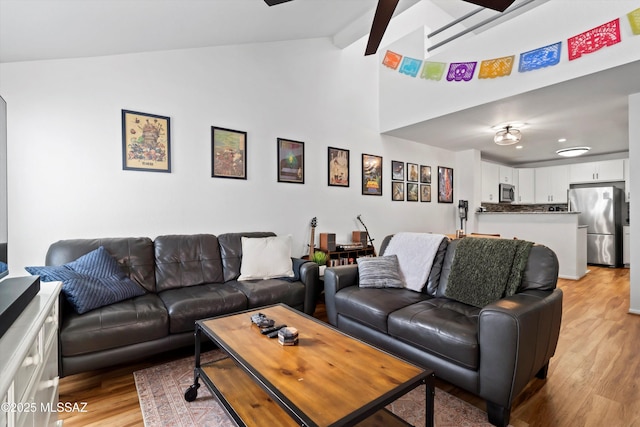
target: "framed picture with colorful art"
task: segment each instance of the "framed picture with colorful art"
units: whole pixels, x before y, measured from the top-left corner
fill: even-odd
[[[411,163],[407,163],[407,181],[412,182],[418,182],[419,178],[419,173],[418,164]]]
[[[217,127],[211,127],[212,133],[212,177],[240,179],[247,179],[247,132],[240,131]]]
[[[304,142],[296,141],[281,138],[277,138],[277,145],[278,173],[278,182],[283,182],[304,184]]]
[[[404,182],[399,182],[395,181],[391,183],[392,187],[392,201],[404,201]]]
[[[404,179],[404,162],[392,160],[391,164],[392,174],[392,180],[397,181],[403,181]]]
[[[420,201],[423,202],[431,202],[431,185],[429,184],[420,184]]]
[[[131,111],[122,109],[122,126],[123,170],[131,170],[161,172],[171,172],[170,153],[170,118],[153,114]]]
[[[382,162],[383,158],[379,156],[367,154],[362,154],[362,195],[369,195],[382,196]]]
[[[349,150],[332,147],[328,147],[328,186],[349,187]]]
[[[438,166],[438,203],[453,203],[453,169],[448,167]]]
[[[421,165],[420,168],[420,182],[424,184],[431,184],[431,167],[429,166]]]

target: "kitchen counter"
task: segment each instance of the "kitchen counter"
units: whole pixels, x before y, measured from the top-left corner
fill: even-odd
[[[561,278],[577,280],[587,273],[587,228],[578,223],[579,217],[578,212],[556,211],[541,211],[537,212],[476,212],[476,228],[475,232],[488,234],[499,233],[501,237],[510,239],[514,238],[527,240],[550,247],[556,254],[559,262],[559,274]]]
[[[487,211],[483,212],[476,212],[476,214],[481,215],[532,215],[530,214],[537,215],[565,215],[569,214],[570,215],[579,214],[582,212],[572,211],[547,211],[525,212],[490,212]]]

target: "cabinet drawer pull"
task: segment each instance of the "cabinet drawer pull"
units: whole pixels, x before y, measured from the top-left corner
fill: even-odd
[[[25,358],[22,364],[23,367],[27,367],[33,365],[38,365],[40,362],[40,356],[37,354],[33,356],[29,356]]]

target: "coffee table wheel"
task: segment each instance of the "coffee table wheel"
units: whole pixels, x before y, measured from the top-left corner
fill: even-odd
[[[184,397],[187,402],[191,402],[195,400],[197,398],[198,390],[200,384],[195,384],[191,385],[186,391],[184,395]]]

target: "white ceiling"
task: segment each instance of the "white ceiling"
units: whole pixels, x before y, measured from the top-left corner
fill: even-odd
[[[352,42],[367,34],[376,5],[376,0],[296,0],[269,8],[262,0],[0,0],[0,63],[10,62],[108,55],[137,52],[279,41],[310,38],[350,35]],[[627,94],[640,92],[640,61],[591,76],[459,112],[391,132],[392,135],[453,150],[481,149],[483,157],[514,165],[556,159],[555,151],[563,145],[591,145],[593,155],[628,151],[628,129]],[[486,123],[497,124],[504,111],[510,111],[531,125],[523,130],[523,149],[496,146],[486,128]],[[432,0],[437,5],[455,17],[477,7],[457,0]],[[400,0],[399,13],[419,0]],[[560,137],[569,138],[566,144],[557,144]],[[424,135],[439,135],[427,141]]]

